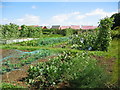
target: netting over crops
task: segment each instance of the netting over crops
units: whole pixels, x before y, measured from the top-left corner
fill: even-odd
[[[23,46],[49,46],[59,43],[68,41],[70,38],[68,37],[54,37],[50,38],[41,38],[36,40],[26,41],[15,43]]]
[[[14,49],[12,50],[10,50],[5,53],[3,53],[3,57],[4,58],[0,59],[0,61],[2,64],[1,71],[0,72],[1,74],[14,70],[18,69],[23,66],[27,64],[31,64],[33,62],[37,60],[39,60],[45,57],[52,55],[57,55],[57,53],[52,51],[53,50],[42,49],[29,52],[25,52],[20,50]]]

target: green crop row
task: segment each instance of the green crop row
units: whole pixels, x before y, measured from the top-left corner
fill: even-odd
[[[56,52],[54,52],[50,50],[41,49],[40,51],[39,49],[39,52],[32,53],[28,53],[21,56],[16,59],[16,61],[19,61],[19,63],[12,64],[10,60],[9,59],[4,62],[2,62],[2,65],[0,73],[2,74],[10,71],[16,69],[18,69],[23,66],[27,64],[30,64],[34,61],[40,59],[44,57],[49,56],[55,53]]]
[[[40,88],[47,88],[51,87],[58,88],[70,87],[74,88],[96,88],[105,87],[106,81],[107,83],[108,76],[105,75],[107,75],[102,68],[97,65],[97,61],[94,59],[89,57],[89,56],[86,52],[82,53],[78,53],[74,52],[74,53],[69,51],[65,51],[57,57],[51,59],[47,62],[42,62],[40,63],[36,66],[31,66],[28,71],[28,76],[26,80],[31,86],[31,87]],[[59,85],[60,83],[64,83],[65,82],[71,86],[67,86],[59,87]]]
[[[41,38],[37,40],[27,41],[15,43],[23,46],[42,46],[53,45],[57,43],[68,41],[70,39],[67,37],[58,37],[54,38]]]

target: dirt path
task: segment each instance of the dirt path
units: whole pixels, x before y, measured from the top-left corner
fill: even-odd
[[[2,57],[2,58],[12,55],[18,54],[21,53],[14,50],[16,49],[0,49],[0,54]]]
[[[98,60],[98,64],[103,67],[105,67],[105,70],[109,73],[111,74],[113,71],[113,66],[115,63],[116,58],[106,58],[103,56],[94,56],[96,55],[92,56],[94,58]]]

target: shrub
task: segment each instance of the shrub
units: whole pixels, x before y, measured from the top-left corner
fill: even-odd
[[[36,27],[30,26],[22,25],[20,30],[19,30],[21,34],[20,33],[20,37],[38,37],[36,38],[41,37],[42,37],[42,29],[40,27]]]
[[[42,37],[42,29],[40,27],[36,27],[30,26],[28,28],[28,33],[29,31],[28,36],[29,37],[39,38]]]
[[[110,43],[111,39],[111,35],[110,31],[113,23],[113,18],[109,18],[107,17],[103,19],[100,21],[100,23],[99,27],[100,27],[98,36],[96,42],[94,46],[94,50],[105,51],[109,50],[108,49],[108,47]]]
[[[111,30],[111,35],[112,39],[116,38],[120,38],[120,34],[119,29],[120,31],[120,26],[117,27],[113,29],[115,30]]]
[[[19,32],[18,28],[19,26],[15,24],[10,23],[9,25],[5,24],[7,25],[2,25],[1,27],[2,31],[1,29],[0,32],[2,34],[2,38],[18,38],[20,33]]]
[[[72,44],[71,48],[73,48],[81,50],[93,50],[93,49],[95,42],[95,41],[97,37],[97,33],[95,32],[84,32],[77,35],[73,35],[71,38],[71,41],[68,43]]]
[[[66,31],[66,36],[69,36],[73,34],[73,29],[69,28],[65,29]]]
[[[53,33],[55,29],[42,29],[43,34],[53,34]]]

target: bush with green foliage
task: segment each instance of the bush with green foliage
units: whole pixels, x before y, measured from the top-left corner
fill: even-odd
[[[112,27],[111,26],[112,31],[115,27],[120,26],[120,13],[116,13],[112,15],[111,18],[114,18],[114,22],[113,20],[114,23]]]
[[[19,29],[20,33],[20,37],[33,37],[34,38],[35,37],[40,38],[38,37],[42,37],[42,29],[39,27],[30,26],[22,25],[20,31]]]
[[[76,48],[74,49],[85,50],[93,50],[94,45],[97,37],[97,32],[84,32],[82,33],[81,31],[81,33],[77,35],[73,35],[71,38],[70,42],[68,43],[72,45],[71,48],[73,49]]]
[[[18,28],[19,26],[15,24],[10,23],[8,26],[8,24],[4,25],[1,25],[1,29],[0,32],[2,35],[1,39],[2,38],[4,39],[13,38],[18,38],[20,33],[19,32]]]
[[[21,29],[19,30],[20,32],[20,37],[28,37],[28,35],[29,31],[27,26],[25,25],[21,25]]]
[[[0,25],[0,37],[2,40],[3,37],[3,33],[2,35],[3,29],[3,25]]]
[[[107,51],[110,44],[111,38],[111,29],[113,22],[114,19],[113,18],[109,18],[107,17],[103,19],[100,21],[99,29],[98,27],[99,31],[99,33],[97,29],[95,31],[83,32],[79,33],[81,34],[75,35],[71,38],[70,44],[72,44],[72,48],[78,49],[81,50],[94,50],[103,51]]]
[[[35,27],[29,26],[28,29],[29,30],[28,37],[38,38],[42,37],[42,29],[39,27]]]
[[[65,51],[57,57],[51,59],[47,62],[44,62],[40,63],[36,66],[31,66],[28,71],[28,76],[26,80],[31,86],[31,87],[40,88],[54,87],[54,88],[58,87],[59,82],[60,83],[67,82],[73,87],[75,86],[73,85],[78,85],[75,87],[86,88],[95,88],[104,87],[107,78],[105,73],[104,73],[102,68],[99,67],[96,63],[97,63],[95,59],[89,57],[87,53],[84,53],[86,52],[79,54],[81,53],[71,52]]]
[[[74,35],[73,34],[73,29],[69,28],[65,29],[66,31],[66,36]]]
[[[106,18],[100,20],[99,31],[99,33],[95,44],[94,45],[94,50],[103,51],[107,51],[108,49],[109,44],[110,46],[111,38],[111,31],[110,33],[111,29],[111,26],[112,28],[114,18],[110,18],[106,17]]]
[[[15,24],[10,23],[8,26],[8,24],[4,25],[0,25],[0,37],[3,39],[8,39],[13,38],[14,39],[22,37],[33,37],[34,38],[35,37],[40,38],[38,37],[42,37],[42,31],[40,27],[36,27],[23,25],[22,25],[20,30],[19,27],[19,26]]]
[[[63,36],[66,36],[66,29],[58,30],[59,29],[54,29],[53,34],[59,34]]]
[[[120,38],[120,26],[116,26],[118,27],[114,28],[114,30],[111,30],[111,35],[112,39],[117,38],[117,39]]]
[[[42,29],[43,34],[49,34],[47,35],[53,34],[56,29]]]

